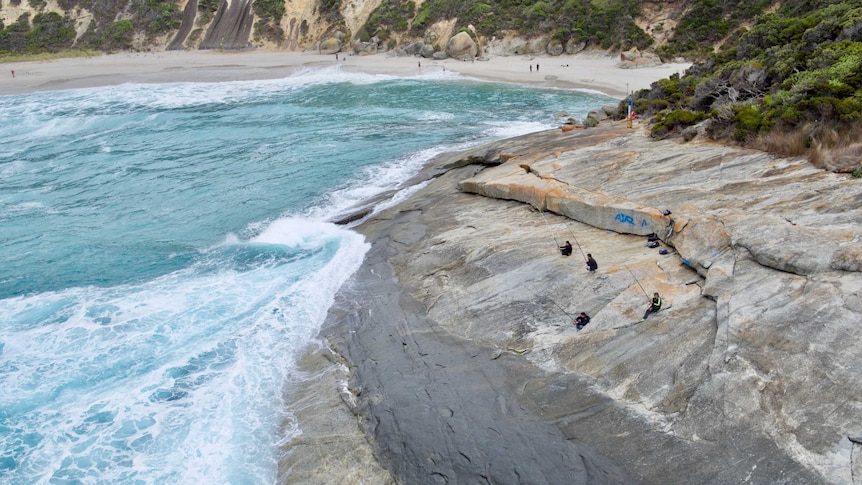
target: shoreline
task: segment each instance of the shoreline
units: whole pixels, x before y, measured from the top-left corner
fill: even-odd
[[[771,246],[772,237],[786,231],[787,220],[769,217],[768,213],[790,214],[793,221],[823,230],[824,240],[811,239],[811,248],[838,235],[854,215],[808,218],[792,190],[773,195],[770,206],[752,208],[750,200],[761,195],[765,178],[784,185],[788,174],[809,184],[837,207],[853,208],[859,188],[838,175],[821,172],[801,160],[783,160],[733,147],[649,140],[640,125],[633,131],[616,121],[587,130],[538,132],[435,158],[415,180],[432,180],[426,187],[354,228],[372,245],[362,266],[340,290],[319,335],[330,348],[328,360],[346,366],[349,388],[328,392],[356,415],[371,449],[356,448],[356,436],[324,427],[304,429],[305,439],[286,446],[292,471],[311,461],[313,445],[327,439],[326,467],[363,475],[375,470],[380,483],[656,483],[685,479],[693,483],[757,482],[846,483],[851,476],[847,462],[861,451],[833,429],[856,429],[856,413],[810,420],[812,439],[799,448],[795,429],[783,428],[784,407],[773,412],[762,403],[780,399],[793,414],[838,409],[859,371],[843,367],[858,344],[858,309],[835,309],[830,335],[793,334],[815,310],[796,290],[858,295],[862,265],[846,273],[823,267],[814,276],[787,276],[780,247]],[[832,342],[836,331],[853,335],[833,356],[796,354],[801,362],[781,361],[786,348],[769,349],[777,335],[798,348],[811,340]],[[614,216],[630,212],[656,230],[670,217],[656,207],[673,208],[664,254],[646,245],[646,230],[618,231],[627,222]],[[577,257],[563,259],[552,247],[570,235],[599,260],[599,271],[588,274]],[[813,364],[820,368],[823,357],[843,383],[815,396],[807,392]],[[713,216],[749,244],[742,252],[720,249],[727,241],[711,237]],[[780,386],[749,386],[749,363],[769,362],[769,373]],[[735,203],[700,193],[718,193],[721,178],[749,185]],[[667,304],[657,316],[639,321],[647,291],[659,291]],[[571,320],[581,310],[592,316],[590,325],[578,332]],[[757,262],[745,251],[767,244],[772,256]],[[678,160],[695,156],[703,162],[696,171]],[[752,179],[749,170],[769,173]],[[373,469],[366,460],[370,454],[377,460]],[[786,306],[798,317],[787,319]]]
[[[97,57],[56,59],[44,61],[11,62],[3,65],[4,70],[0,72],[0,95],[17,95],[45,91],[110,86],[129,83],[218,82],[276,79],[288,76],[302,68],[340,65],[345,69],[372,74],[407,76],[423,75],[436,70],[454,72],[466,77],[491,82],[515,83],[528,86],[594,90],[622,99],[629,92],[648,87],[654,81],[684,71],[690,64],[664,64],[660,66],[631,69],[617,68],[618,58],[602,52],[593,52],[556,56],[495,56],[483,61],[464,62],[453,59],[436,60],[413,57],[391,57],[386,54],[360,56],[341,53],[337,62],[334,55],[323,55],[301,52],[255,50],[236,52],[199,51],[177,51],[107,54]],[[537,64],[541,70],[530,70]]]

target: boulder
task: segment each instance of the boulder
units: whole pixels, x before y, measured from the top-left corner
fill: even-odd
[[[599,110],[592,110],[588,113],[588,117],[594,118],[598,121],[603,121],[608,119],[609,117],[606,112],[602,109],[597,109]]]
[[[428,44],[425,44],[422,48],[420,52],[420,56],[424,58],[432,58],[435,52],[433,46]]]
[[[547,45],[547,54],[554,56],[558,56],[562,54],[564,50],[563,45],[558,41],[553,41]]]
[[[359,55],[369,55],[376,54],[378,47],[376,43],[372,42],[362,42],[358,40],[353,42],[352,48],[355,53]]]
[[[615,116],[618,112],[618,105],[616,104],[606,104],[601,107],[601,109],[607,116],[611,117]]]
[[[446,49],[447,54],[451,57],[458,57],[464,55],[470,56],[471,58],[477,56],[478,50],[474,40],[467,32],[460,32],[451,38],[450,38],[447,44]]]
[[[433,54],[433,59],[438,60],[444,60],[448,58],[448,54],[444,51],[438,51]]]
[[[407,45],[404,50],[407,55],[420,55],[425,45],[424,41],[417,41]]]
[[[325,55],[329,55],[334,54],[341,51],[342,46],[341,41],[334,37],[330,37],[322,41],[318,44],[318,53]]]
[[[547,53],[548,38],[544,36],[533,39],[529,40],[526,43],[527,53],[539,55]]]
[[[586,47],[586,42],[583,41],[579,42],[572,38],[567,41],[565,48],[565,52],[568,54],[574,54],[583,51]]]

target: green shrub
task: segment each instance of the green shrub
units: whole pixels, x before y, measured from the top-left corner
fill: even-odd
[[[253,0],[252,8],[256,16],[261,19],[267,19],[272,20],[273,24],[279,24],[285,12],[285,7],[284,0]]]
[[[663,137],[669,133],[680,130],[686,127],[694,125],[702,121],[707,118],[707,114],[700,112],[695,112],[683,109],[671,111],[662,111],[656,115],[656,122],[651,129],[651,136],[658,138]]]
[[[734,137],[739,141],[744,141],[752,138],[758,134],[763,120],[762,114],[756,106],[750,105],[746,105],[735,108],[734,120],[735,128]]]
[[[219,6],[219,0],[198,0],[197,8],[199,12],[204,12],[213,13],[217,11]]]
[[[27,45],[26,36],[30,29],[30,14],[25,12],[13,23],[4,28],[0,33],[0,53],[23,53]]]
[[[134,28],[132,22],[126,18],[113,23],[108,27],[104,37],[102,45],[106,50],[117,49],[127,49],[131,48]]]
[[[367,32],[380,37],[380,32],[392,30],[398,32],[404,32],[407,28],[407,19],[412,18],[415,13],[415,4],[413,0],[385,0],[373,11],[363,27]]]
[[[341,0],[320,0],[318,11],[323,19],[332,22],[334,22],[342,18],[340,11],[341,7]]]
[[[55,12],[39,13],[33,19],[33,24],[32,28],[26,35],[26,51],[31,53],[46,52],[57,52],[67,49],[71,47],[76,34],[73,21],[67,18],[61,16]]]
[[[852,172],[852,176],[856,178],[862,178],[862,169],[857,169]]]
[[[133,0],[132,10],[133,12],[132,22],[150,36],[160,35],[180,27],[182,19],[182,14],[177,4],[170,1],[154,0]]]

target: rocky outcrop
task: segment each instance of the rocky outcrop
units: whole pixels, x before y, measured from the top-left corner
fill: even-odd
[[[651,67],[659,66],[663,63],[657,54],[646,52],[642,52],[635,48],[628,51],[622,52],[620,55],[620,62],[617,67],[624,69]]]
[[[198,4],[197,0],[189,0],[183,11],[183,19],[180,28],[166,48],[167,51],[184,49],[184,44],[194,25],[196,17]]]
[[[219,8],[214,19],[208,28],[205,36],[199,47],[201,49],[242,49],[250,47],[249,37],[252,29],[254,18],[251,8],[252,0],[230,0],[222,3]]]
[[[603,123],[599,128],[529,135],[441,158],[419,178],[430,181],[426,188],[357,227],[374,244],[362,269],[343,290],[323,332],[351,369],[352,406],[363,422],[378,457],[399,483],[451,482],[532,483],[852,483],[852,458],[861,454],[850,437],[862,436],[858,410],[862,408],[862,364],[855,358],[862,343],[861,188],[851,177],[821,171],[802,159],[778,159],[760,152],[716,145],[654,141],[621,125]],[[664,310],[639,323],[648,294],[657,291],[665,298]],[[580,332],[571,325],[572,316],[584,310],[593,320]],[[582,256],[589,251],[600,262],[597,274],[586,273]],[[556,248],[567,239],[578,248],[572,257],[562,258]],[[657,233],[661,248],[645,248],[646,234]]]
[[[319,43],[317,51],[319,54],[328,55],[334,54],[341,51],[342,46],[340,40],[334,37],[331,37],[324,40]]]
[[[449,39],[446,48],[446,52],[449,57],[457,58],[463,56],[476,57],[478,50],[475,42],[471,36],[466,32],[460,32]]]

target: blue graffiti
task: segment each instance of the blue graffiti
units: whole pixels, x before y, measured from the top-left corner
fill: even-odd
[[[613,220],[623,223],[627,224],[634,225],[634,220],[632,216],[622,213],[618,213],[615,217],[615,219]]]
[[[646,220],[642,220],[641,227],[644,227],[648,225]]]

